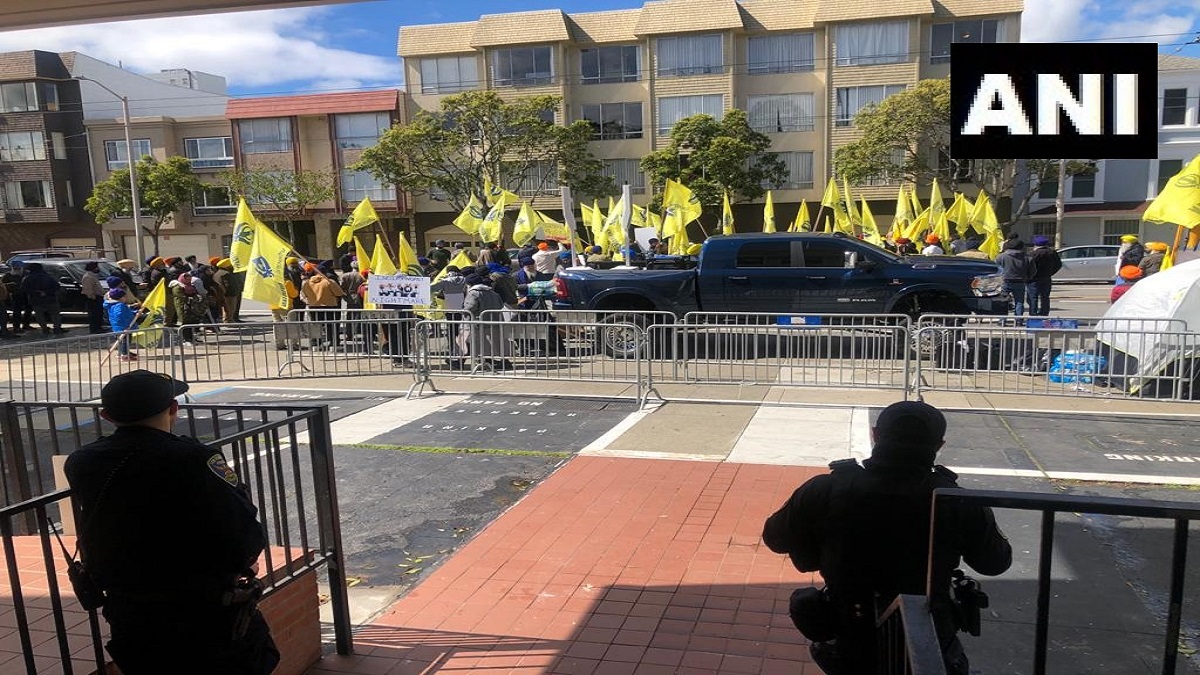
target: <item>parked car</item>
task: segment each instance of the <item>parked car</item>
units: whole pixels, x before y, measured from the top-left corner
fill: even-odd
[[[1119,245],[1089,245],[1066,247],[1058,251],[1064,265],[1053,277],[1055,281],[1111,282],[1115,279],[1117,257]]]
[[[59,297],[61,310],[65,312],[85,312],[83,297],[81,293],[81,283],[82,277],[85,272],[85,265],[93,260],[81,259],[68,259],[49,258],[30,261],[40,263],[47,273],[60,282],[62,289]],[[106,260],[94,260],[100,265],[98,274],[102,283],[109,276],[120,270],[113,262]]]

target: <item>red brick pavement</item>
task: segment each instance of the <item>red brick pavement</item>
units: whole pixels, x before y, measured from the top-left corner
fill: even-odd
[[[354,673],[381,674],[484,672],[493,675],[516,673],[606,674],[613,673],[780,673],[815,675],[821,672],[810,662],[805,643],[786,616],[787,597],[795,586],[814,582],[813,575],[796,572],[785,557],[770,552],[760,541],[762,523],[802,481],[822,470],[809,468],[643,459],[575,457],[505,513],[374,623],[357,633],[353,657],[328,656],[308,674]]]

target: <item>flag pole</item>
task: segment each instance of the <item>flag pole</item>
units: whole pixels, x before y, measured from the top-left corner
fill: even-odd
[[[572,249],[572,260],[575,266],[582,266],[581,252],[579,248],[580,243],[577,238],[576,223],[573,211],[574,206],[570,188],[564,185],[561,189],[562,204],[564,223],[567,228],[569,241]]]
[[[818,209],[817,213],[810,225],[810,231],[816,233],[818,225],[822,223],[822,216],[826,206],[823,202]],[[821,227],[821,232],[824,232],[824,227]]]
[[[141,320],[147,312],[144,307],[139,307],[138,311],[134,316],[129,325],[122,331],[117,336],[104,355],[99,363],[102,368],[120,344],[122,340],[132,333],[139,320]],[[162,326],[154,329],[162,330]]]

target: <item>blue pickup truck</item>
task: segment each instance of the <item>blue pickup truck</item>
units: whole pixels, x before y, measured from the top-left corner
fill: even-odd
[[[669,311],[680,317],[689,312],[751,312],[769,316],[832,314],[904,314],[914,317],[928,313],[1004,315],[1012,307],[997,266],[986,260],[946,256],[899,256],[854,238],[820,233],[771,233],[712,237],[704,243],[695,268],[674,270],[636,269],[597,270],[574,268],[559,271],[557,307],[599,311]]]

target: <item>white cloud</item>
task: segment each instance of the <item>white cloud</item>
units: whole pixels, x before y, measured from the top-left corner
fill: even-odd
[[[51,51],[78,51],[114,64],[119,62],[134,72],[154,72],[167,68],[184,67],[225,76],[232,86],[243,88],[320,81],[356,82],[361,85],[398,83],[403,78],[399,60],[325,46],[340,41],[322,30],[321,19],[329,8],[298,8],[154,19],[0,32],[0,51],[35,49]]]
[[[1200,29],[1200,2],[1193,0],[1182,2],[1170,0],[1032,0],[1027,2],[1022,18],[1022,40],[1032,42],[1045,42],[1075,40],[1101,40],[1124,41],[1134,36],[1154,36],[1146,38],[1165,44],[1176,42]]]
[[[1089,4],[1088,0],[1035,0],[1026,4],[1022,17],[1021,40],[1027,42],[1050,42],[1083,38],[1084,12]]]

